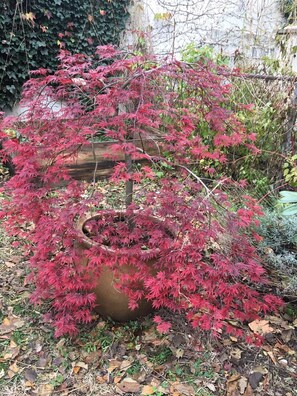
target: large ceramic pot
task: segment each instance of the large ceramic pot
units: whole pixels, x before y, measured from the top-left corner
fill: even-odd
[[[116,321],[123,322],[136,319],[149,313],[153,310],[152,305],[150,302],[144,299],[140,300],[138,308],[131,310],[128,306],[128,297],[120,291],[117,288],[115,284],[115,273],[108,267],[103,265],[101,275],[94,290],[96,297],[96,311],[103,316],[108,317]],[[97,244],[91,238],[86,235],[85,228],[86,224],[91,220],[98,220],[104,215],[99,213],[91,217],[80,219],[78,223],[78,230],[81,242],[77,245],[81,262],[83,265],[87,265],[88,259],[84,252]],[[151,252],[146,251],[139,254],[138,259],[145,260],[146,264],[152,267],[152,272],[154,265],[158,259],[158,252],[156,248],[154,255],[155,259],[151,259]],[[120,266],[121,272],[130,274],[136,271],[135,267],[129,264]],[[101,245],[100,248],[106,250],[110,254],[114,254],[115,260],[119,252],[116,253],[110,246]],[[150,220],[154,222],[158,226],[164,228],[162,222],[158,219],[150,217]],[[116,218],[125,216],[125,212],[115,212],[114,215]],[[125,254],[127,254],[127,249],[125,249]]]

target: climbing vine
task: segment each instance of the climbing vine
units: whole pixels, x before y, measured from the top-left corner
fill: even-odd
[[[296,18],[297,8],[297,4],[295,0],[281,0],[281,10],[288,23],[292,23]]]
[[[93,52],[95,46],[112,43],[118,45],[120,34],[124,28],[128,15],[129,0],[2,0],[0,6],[0,39],[2,56],[0,58],[0,110],[13,107],[14,103],[18,101],[22,85],[28,77],[29,71],[42,67],[55,70],[58,64],[57,55],[61,49],[66,49],[74,53],[83,52],[87,54]]]

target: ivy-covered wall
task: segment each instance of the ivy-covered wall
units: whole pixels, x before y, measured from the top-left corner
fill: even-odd
[[[28,77],[28,71],[42,67],[55,69],[57,65],[57,55],[60,49],[64,48],[74,52],[81,52],[90,53],[98,45],[110,44],[119,44],[120,33],[124,30],[128,14],[128,6],[131,0],[1,0],[0,5],[0,110],[9,109],[18,101],[22,84]]]

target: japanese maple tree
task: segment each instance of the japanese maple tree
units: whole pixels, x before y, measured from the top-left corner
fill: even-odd
[[[118,280],[118,288],[129,296],[131,309],[135,308],[142,297],[151,301],[155,308],[165,307],[186,316],[193,326],[218,334],[223,330],[241,337],[243,330],[230,324],[235,320],[242,322],[257,318],[260,313],[277,309],[282,304],[279,299],[271,295],[262,295],[256,286],[266,282],[265,275],[254,245],[258,237],[253,229],[262,210],[251,197],[243,196],[237,199],[224,188],[233,184],[229,179],[216,181],[213,168],[206,169],[212,177],[214,184],[208,184],[196,174],[202,164],[212,160],[225,163],[225,148],[243,144],[254,150],[254,135],[247,133],[244,126],[226,106],[230,87],[219,67],[211,62],[191,65],[173,59],[161,61],[142,56],[130,56],[107,46],[99,48],[93,57],[62,52],[60,56],[60,67],[55,73],[42,69],[35,71],[23,89],[23,102],[27,109],[22,118],[4,117],[0,125],[3,137],[11,127],[20,133],[22,140],[6,140],[4,144],[5,151],[13,156],[16,175],[6,182],[4,189],[8,197],[3,203],[2,216],[9,232],[22,238],[30,258],[31,272],[29,279],[35,284],[32,302],[50,301],[52,306],[51,317],[56,328],[56,335],[77,333],[79,323],[91,322],[95,299],[93,291],[104,264],[113,270]],[[126,184],[126,203],[127,222],[115,224],[115,212],[110,210],[97,222],[89,222],[86,232],[94,241],[87,254],[89,259],[87,265],[80,264],[76,245],[80,237],[77,231],[77,219],[101,207],[104,197],[96,187],[96,166],[91,177],[93,187],[89,188],[85,181],[75,180],[68,169],[83,147],[93,147],[97,137],[103,135],[113,141],[108,157],[116,161],[109,183]],[[157,154],[151,156],[145,149],[145,145],[135,145],[136,138],[142,142],[149,140],[158,147]],[[140,185],[144,181],[153,188],[142,189],[141,199],[133,200],[133,184]],[[155,320],[161,331],[168,330],[171,325],[156,315]],[[136,268],[131,274],[121,273],[121,267],[127,263]],[[210,133],[206,140],[199,134],[201,125],[207,125]],[[154,257],[158,258],[152,269],[148,262]],[[113,248],[113,254],[101,246],[107,244]],[[125,161],[119,161],[119,154],[124,154]],[[153,215],[160,222],[151,221]]]

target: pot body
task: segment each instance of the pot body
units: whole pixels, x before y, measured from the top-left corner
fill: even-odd
[[[119,322],[123,322],[133,320],[146,315],[153,311],[153,308],[151,303],[145,299],[138,300],[138,307],[133,310],[129,309],[129,297],[117,289],[116,285],[114,272],[108,266],[103,266],[100,277],[94,290],[96,298],[96,306],[95,311],[101,315],[112,319]],[[86,236],[83,231],[84,225],[87,221],[100,217],[100,214],[99,214],[78,222],[78,228],[81,237],[83,233],[83,239],[78,243],[76,245],[80,259],[80,263],[86,266],[88,262],[88,259],[85,253],[87,249],[88,249],[97,244]],[[128,264],[121,266],[121,272],[127,274],[135,273],[136,270],[134,266]],[[158,259],[158,256],[154,259],[146,260],[146,264],[152,267]],[[108,248],[109,254],[112,254],[112,249]],[[107,249],[104,245],[101,249]],[[115,256],[116,261],[116,253]]]

